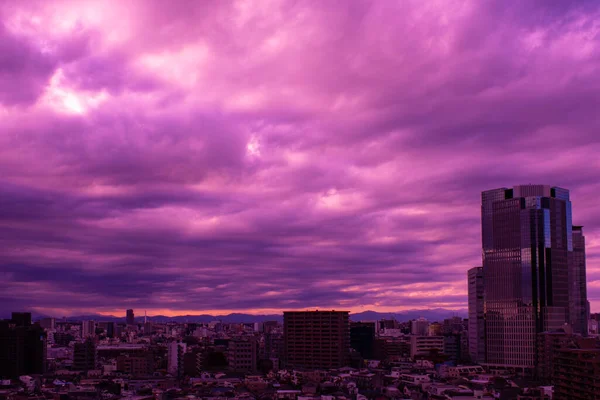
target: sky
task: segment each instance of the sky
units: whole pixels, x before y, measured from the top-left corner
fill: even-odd
[[[305,308],[393,311],[439,307],[458,310],[466,308],[466,270],[481,263],[480,192],[530,182],[570,188],[575,224],[583,225],[587,240],[588,291],[593,311],[600,311],[600,57],[600,4],[596,2],[419,1],[270,1],[0,1],[0,312],[27,310],[57,316],[88,312],[122,315],[126,308],[170,315],[237,312],[266,313]]]

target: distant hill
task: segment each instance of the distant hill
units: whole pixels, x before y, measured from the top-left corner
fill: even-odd
[[[409,310],[392,313],[383,313],[372,311],[367,311],[350,315],[351,320],[356,321],[373,321],[383,319],[395,319],[401,322],[423,317],[430,321],[441,321],[447,318],[450,318],[454,316],[458,316],[465,319],[468,315],[468,309],[451,310],[440,308],[435,309],[419,310]]]
[[[351,321],[373,321],[381,319],[390,319],[394,318],[399,321],[406,321],[420,317],[424,317],[430,321],[438,321],[455,316],[466,318],[468,314],[468,309],[451,310],[440,308],[435,309],[399,311],[392,313],[384,313],[373,311],[367,311],[350,314]],[[190,322],[207,323],[213,321],[221,321],[225,323],[250,323],[266,321],[270,320],[282,322],[283,318],[283,314],[259,315],[255,315],[240,313],[233,313],[225,315],[210,315],[206,314],[173,316],[171,317],[162,315],[148,316],[148,320],[155,322],[171,322],[183,323]],[[108,321],[125,322],[125,317],[110,316],[89,314],[90,315],[76,315],[67,317],[68,320],[93,320],[103,322]],[[47,316],[33,313],[33,319],[38,320]],[[144,316],[136,316],[135,320],[139,323],[143,322]],[[1,317],[6,318],[10,318],[10,314]],[[63,317],[55,317],[59,320]]]

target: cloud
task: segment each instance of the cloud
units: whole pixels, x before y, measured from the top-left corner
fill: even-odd
[[[586,225],[589,281],[600,280],[600,216],[596,211],[599,142],[599,7],[593,2],[554,5],[547,3],[374,1],[340,2],[178,2],[170,5],[157,1],[107,2],[67,1],[9,2],[0,6],[0,178],[0,263],[6,289],[0,296],[0,307],[111,312],[132,307],[176,313],[180,310],[272,310],[308,307],[394,310],[425,307],[465,308],[467,269],[480,263],[480,191],[532,181],[571,188],[575,223]],[[590,284],[592,310],[598,305],[600,291]]]

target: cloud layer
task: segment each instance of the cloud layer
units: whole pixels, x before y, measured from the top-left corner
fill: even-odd
[[[79,1],[5,2],[0,5],[0,276],[0,311],[32,309],[53,314],[135,308],[173,314],[191,311],[266,311],[310,307],[387,311],[427,307],[465,308],[467,268],[480,264],[480,191],[536,181],[571,189],[575,223],[584,225],[588,243],[588,282],[592,311],[600,307],[600,214],[596,201],[600,186],[600,6],[594,3],[505,2],[339,1],[181,2],[143,1]]]

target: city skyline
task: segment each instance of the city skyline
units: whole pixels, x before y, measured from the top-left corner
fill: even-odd
[[[29,311],[57,317],[95,313],[122,316],[127,308],[150,315],[225,314],[236,312],[267,314],[303,309],[393,312],[429,308],[468,309],[466,271],[481,264],[481,191],[530,183],[568,188],[573,202],[573,225],[584,227],[587,262],[587,293],[592,312],[600,311],[600,284],[599,131],[600,47],[597,37],[600,6],[593,3],[574,4],[471,2],[458,3],[386,2],[245,2],[135,2],[49,1],[45,2],[3,2],[0,6],[0,242],[0,312]]]

